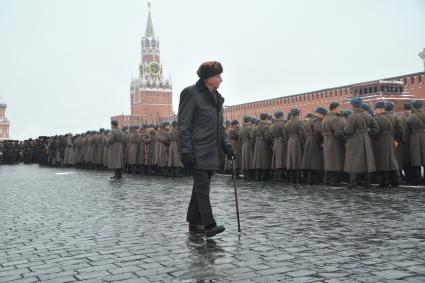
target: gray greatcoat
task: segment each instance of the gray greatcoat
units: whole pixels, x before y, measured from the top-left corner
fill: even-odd
[[[303,126],[303,131],[305,138],[303,154],[303,160],[302,165],[303,169],[310,170],[323,170],[324,166],[322,143],[323,145],[322,126],[322,120],[316,117],[313,117],[306,121],[306,122]]]
[[[322,124],[322,133],[324,141],[323,145],[324,161],[324,171],[343,171],[344,167],[345,149],[343,132],[345,121],[343,118],[331,112],[323,119]]]
[[[256,139],[254,150],[254,160],[253,158],[254,165],[254,169],[269,170],[271,166],[272,151],[271,146],[271,141],[272,143],[271,136],[270,127],[260,122],[255,128],[254,133],[255,141]]]
[[[114,128],[111,131],[109,139],[109,146],[108,167],[110,169],[122,169],[123,167],[123,146],[124,134],[120,129]]]
[[[281,121],[276,121],[271,127],[271,133],[273,141],[273,151],[271,165],[271,169],[285,169],[287,166],[287,136],[285,127],[285,123],[282,119]]]
[[[255,142],[254,135],[254,128],[255,127],[246,125],[241,128],[239,135],[241,147],[241,169],[244,170],[250,170],[254,169],[253,160]]]
[[[410,156],[411,166],[425,166],[425,113],[424,109],[415,109],[413,113],[409,117],[407,120],[407,125],[408,141],[410,145]]]
[[[103,156],[102,160],[103,162],[103,166],[108,167],[109,149],[109,134],[103,134],[102,139]]]
[[[136,133],[132,131],[128,137],[127,146],[127,156],[126,161],[127,159],[127,164],[131,165],[135,165],[138,164],[139,152],[139,135]]]
[[[402,141],[396,149],[396,155],[398,162],[400,170],[401,170],[406,166],[410,165],[410,146],[406,141],[408,133],[407,126],[407,120],[410,115],[410,111],[406,111],[401,114],[401,115],[397,117],[399,121],[402,131],[403,140]]]
[[[376,171],[375,162],[369,133],[372,135],[376,135],[379,131],[379,127],[375,119],[369,114],[362,109],[358,108],[355,108],[352,114],[347,119],[344,128],[344,133],[347,139],[346,148],[344,171],[350,173],[370,173]]]
[[[399,169],[398,162],[396,158],[395,149],[395,141],[394,137],[401,137],[401,128],[399,123],[395,116],[391,114],[385,112],[376,115],[375,119],[379,127],[379,132],[375,135],[374,140],[375,144],[374,151],[374,155],[376,167],[376,171],[395,171]]]
[[[303,153],[303,141],[302,126],[302,122],[300,121],[298,115],[287,122],[285,126],[288,135],[287,154],[287,170],[297,170],[302,169]]]
[[[158,162],[158,166],[161,167],[167,167],[168,165],[168,158],[170,141],[169,138],[169,131],[168,131],[164,129],[161,133],[160,136],[159,156]]]
[[[201,79],[196,84],[188,87],[183,90],[180,96],[178,116],[178,131],[180,152],[182,155],[192,153],[194,160],[193,169],[210,170],[217,170],[220,165],[219,155],[220,151],[230,147],[223,126],[223,107],[224,99],[218,91],[210,92]]]
[[[181,158],[178,149],[178,133],[176,128],[174,127],[168,132],[170,145],[169,144],[168,153],[168,167],[182,167]]]

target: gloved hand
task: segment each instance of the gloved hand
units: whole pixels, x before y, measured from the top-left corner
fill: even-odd
[[[225,148],[225,150],[224,150],[228,159],[230,159],[230,160],[236,157],[236,155],[231,144],[228,144]]]
[[[193,155],[192,153],[185,153],[181,155],[181,160],[185,168],[192,168],[194,164],[194,160]]]

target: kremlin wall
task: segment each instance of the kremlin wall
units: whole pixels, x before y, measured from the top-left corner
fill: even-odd
[[[7,105],[6,103],[0,95],[0,141],[9,139],[9,132],[10,122],[5,115],[6,109],[7,109]]]
[[[225,106],[224,113],[225,120],[235,119],[242,121],[244,115],[257,116],[262,112],[273,114],[277,109],[288,113],[290,109],[296,107],[301,109],[301,118],[319,106],[326,107],[333,101],[337,101],[344,105],[349,103],[352,97],[360,97],[371,106],[376,102],[381,100],[392,101],[395,105],[395,112],[401,111],[404,102],[414,99],[425,99],[425,72],[414,73],[354,84],[324,89],[270,99],[229,106]],[[148,4],[149,10],[145,34],[141,40],[141,60],[138,77],[131,79],[130,88],[130,95],[131,115],[119,115],[111,117],[112,120],[117,120],[121,126],[142,125],[174,120],[176,117],[172,105],[172,82],[163,76],[163,70],[160,58],[160,43],[154,32],[150,9],[150,4]],[[418,54],[424,63],[424,72],[425,70],[425,49]]]

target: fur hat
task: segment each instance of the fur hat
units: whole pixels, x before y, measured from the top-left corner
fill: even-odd
[[[232,120],[231,122],[231,126],[235,126],[239,125],[239,121],[237,120]]]
[[[112,126],[118,126],[118,121],[116,120],[112,120],[111,123]]]
[[[201,64],[197,71],[197,73],[200,79],[204,80],[209,78],[210,77],[220,74],[223,72],[222,64],[216,61],[208,61]]]
[[[252,120],[250,116],[244,116],[243,119],[244,123],[252,122]]]
[[[268,119],[268,114],[266,113],[261,113],[260,116],[260,120],[263,120],[261,121],[266,120]]]
[[[279,110],[275,112],[274,115],[276,119],[278,119],[284,116],[284,115],[283,111]]]
[[[389,101],[388,100],[385,104],[385,110],[387,111],[391,111],[393,110],[395,105],[394,104],[393,102]]]
[[[423,104],[423,101],[421,100],[416,100],[412,102],[412,104],[413,108],[417,109],[422,108]]]
[[[329,106],[329,110],[331,110],[331,111],[340,106],[341,104],[338,102],[332,102]]]
[[[376,103],[375,102],[374,109],[379,109],[377,108],[384,109],[386,108],[386,103],[384,101],[380,101]]]
[[[293,116],[298,116],[300,114],[300,110],[297,108],[293,108],[292,110],[291,108],[290,115]]]
[[[322,107],[319,107],[315,109],[315,113],[319,113],[325,115],[327,114],[327,110],[326,109]]]
[[[412,102],[407,101],[403,103],[403,108],[406,110],[410,110],[414,107],[412,107]]]
[[[358,97],[354,97],[356,98],[352,98],[350,102],[351,105],[355,107],[361,107],[363,103],[362,99]]]

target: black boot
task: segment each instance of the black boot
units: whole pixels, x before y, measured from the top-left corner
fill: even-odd
[[[364,181],[364,188],[369,189],[367,188],[372,188],[373,186],[371,184],[371,173],[364,173],[365,180]]]
[[[357,173],[349,173],[349,181],[348,188],[353,189],[357,189]]]

